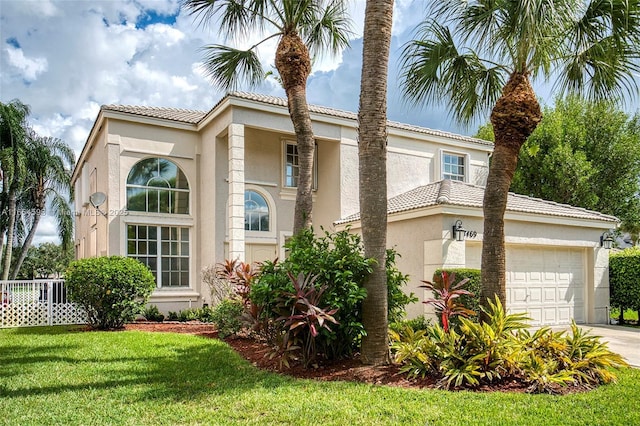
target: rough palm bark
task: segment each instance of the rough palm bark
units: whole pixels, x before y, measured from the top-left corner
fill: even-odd
[[[293,234],[297,234],[300,230],[310,227],[312,223],[312,204],[313,168],[313,160],[315,152],[315,145],[311,120],[306,99],[306,89],[307,79],[311,71],[311,61],[307,47],[296,32],[283,34],[276,51],[275,64],[281,77],[282,83],[287,95],[289,111],[296,135],[299,164],[299,171],[294,218]]]
[[[366,5],[363,47],[363,59],[358,120],[359,174],[359,198],[365,256],[376,260],[372,272],[365,280],[367,295],[363,305],[363,323],[367,333],[362,342],[361,354],[363,363],[376,365],[389,363],[387,307],[388,303],[385,263],[387,222],[387,178],[386,174],[387,116],[387,77],[393,13],[393,0],[368,0]]]
[[[527,75],[522,73],[512,73],[500,97],[492,111],[491,118],[495,136],[495,144],[488,175],[483,204],[484,220],[484,230],[482,250],[482,287],[480,301],[482,306],[488,306],[487,302],[497,295],[504,307],[506,304],[506,254],[504,232],[504,218],[509,190],[517,164],[519,152],[522,146],[541,120],[542,116],[540,107]]]

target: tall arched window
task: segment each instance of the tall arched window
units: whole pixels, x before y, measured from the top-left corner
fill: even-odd
[[[182,171],[176,164],[169,160],[161,158],[149,158],[136,163],[131,169],[127,179],[127,209],[131,211],[138,211],[156,213],[189,214],[189,187],[186,177]]]
[[[250,231],[269,231],[269,207],[264,197],[257,192],[248,189],[245,193],[245,230]]]

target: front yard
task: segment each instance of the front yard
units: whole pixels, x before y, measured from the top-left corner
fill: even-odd
[[[112,424],[116,425],[165,424],[320,424],[358,424],[451,425],[466,424],[640,424],[640,413],[637,409],[637,396],[640,392],[640,370],[627,369],[619,371],[617,384],[603,386],[591,392],[565,396],[413,390],[343,382],[318,382],[294,379],[260,371],[242,359],[223,342],[213,339],[180,334],[133,332],[81,332],[73,327],[0,330],[0,424]]]

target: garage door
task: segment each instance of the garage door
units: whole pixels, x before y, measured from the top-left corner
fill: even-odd
[[[572,318],[579,323],[585,323],[585,275],[584,254],[583,250],[563,248],[507,246],[507,304],[510,312],[525,312],[532,318],[535,325],[546,325],[569,324]]]

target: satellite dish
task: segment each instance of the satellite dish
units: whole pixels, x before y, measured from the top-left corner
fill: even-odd
[[[107,198],[106,194],[102,192],[97,192],[90,195],[89,200],[93,207],[97,208],[103,204],[104,204]]]

